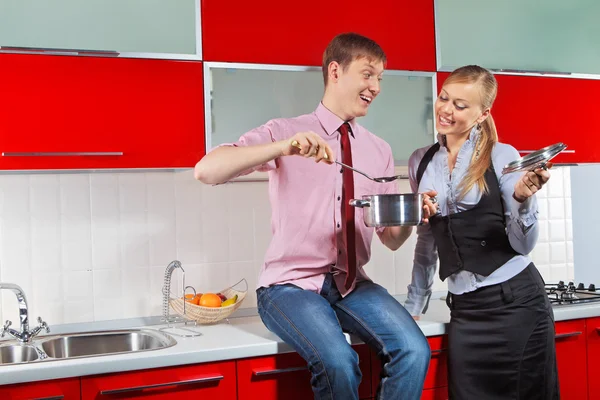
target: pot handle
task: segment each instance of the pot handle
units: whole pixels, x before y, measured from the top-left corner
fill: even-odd
[[[370,201],[366,200],[363,200],[353,199],[349,201],[349,204],[352,206],[362,208],[366,207],[370,207]]]

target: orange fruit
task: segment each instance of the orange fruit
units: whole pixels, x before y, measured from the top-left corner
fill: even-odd
[[[193,300],[194,304],[199,305],[200,303],[200,299],[202,295],[202,293],[198,293],[194,296]]]
[[[185,294],[185,301],[190,303],[193,304],[198,305],[199,301],[199,296],[198,298],[193,294],[189,293],[191,294]]]
[[[220,297],[217,295],[213,293],[204,293],[200,298],[199,304],[200,306],[209,307],[220,307],[222,302]]]

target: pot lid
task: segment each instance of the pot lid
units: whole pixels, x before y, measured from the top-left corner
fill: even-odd
[[[514,161],[509,163],[504,167],[502,172],[503,174],[521,171],[531,171],[540,168],[545,169],[547,161],[549,161],[561,152],[568,146],[561,142],[560,142],[533,152]]]

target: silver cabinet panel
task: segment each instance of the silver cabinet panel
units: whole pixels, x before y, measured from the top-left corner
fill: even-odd
[[[292,117],[314,111],[323,95],[323,78],[320,68],[243,64],[205,63],[206,138],[208,150],[220,144],[237,141],[242,134],[274,118]],[[435,91],[435,75],[431,73],[396,71],[385,71],[382,83],[382,90],[371,106],[367,116],[359,119],[359,123],[388,142],[392,148],[397,165],[405,165],[411,153],[417,148],[434,142],[432,105]]]
[[[165,57],[169,54],[174,54],[200,57],[200,0],[25,0],[1,0],[0,5],[0,46],[22,48],[67,49],[122,53],[161,54]]]
[[[597,20],[600,15],[600,2],[593,0],[506,0],[499,1],[457,0],[452,1],[436,0],[436,41],[438,57],[438,70],[451,70],[462,65],[477,64],[490,69],[501,69],[550,72],[557,73],[600,74],[600,25]]]

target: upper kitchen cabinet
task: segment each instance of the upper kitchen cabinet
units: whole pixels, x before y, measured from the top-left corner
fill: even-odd
[[[163,168],[192,167],[204,152],[203,129],[203,71],[201,62],[148,59],[110,58],[0,54],[0,74],[3,78],[0,100],[0,170],[128,168]]]
[[[205,62],[204,66],[205,84],[205,96],[207,103],[205,119],[206,145],[208,150],[220,144],[237,141],[242,134],[273,119],[283,117],[292,117],[313,112],[318,105],[323,94],[323,76],[320,68],[273,65],[260,65]],[[434,85],[434,73],[395,71],[384,71],[381,92],[370,107],[367,116],[360,118],[359,123],[388,142],[392,148],[396,165],[406,165],[410,154],[417,148],[434,143],[432,101],[435,92]]]
[[[323,52],[328,43],[335,35],[345,32],[356,32],[374,39],[382,46],[388,57],[388,68],[398,70],[435,71],[434,13],[432,0],[411,1],[407,0],[383,0],[376,3],[370,3],[358,0],[347,0],[342,3],[317,0],[306,0],[300,3],[271,0],[225,2],[216,0],[202,0],[203,59],[207,61],[242,62],[265,64],[277,64],[321,66]]]
[[[490,69],[500,69],[570,73],[600,74],[600,25],[597,20],[600,13],[600,2],[593,0],[561,0],[527,1],[518,0],[484,1],[463,0],[447,1],[437,0],[435,5],[436,13],[436,33],[438,61],[438,70],[448,71],[460,66],[470,64],[478,64]]]
[[[0,4],[0,52],[34,52],[54,54],[112,56],[150,58],[201,59],[200,0],[69,0],[35,1],[3,0]]]
[[[590,122],[600,108],[600,99],[596,94],[600,89],[600,80],[495,74],[498,84],[498,94],[492,110],[500,141],[511,145],[524,155],[531,151],[559,142],[565,143],[569,148],[552,160],[558,163],[583,163],[600,161],[600,150],[597,145],[597,137],[594,126]],[[441,87],[448,73],[438,73],[438,87]]]

